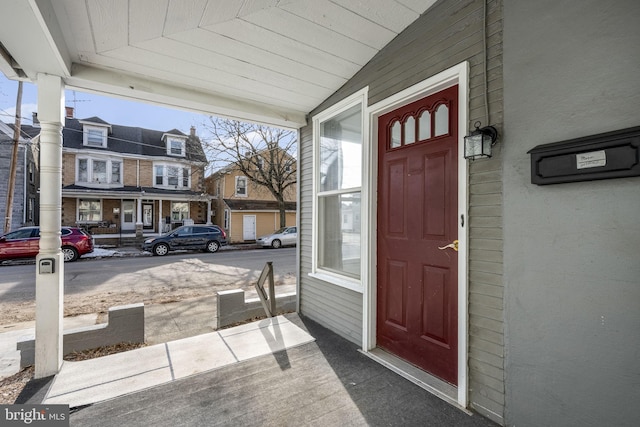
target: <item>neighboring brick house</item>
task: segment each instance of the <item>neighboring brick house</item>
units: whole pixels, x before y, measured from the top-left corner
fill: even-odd
[[[16,167],[16,175],[14,187],[11,219],[9,229],[13,230],[22,226],[39,225],[39,200],[38,196],[39,184],[39,174],[38,170],[39,158],[38,144],[40,129],[37,125],[36,119],[33,126],[21,125],[21,129],[18,148]],[[0,235],[5,221],[11,161],[12,156],[14,125],[0,122],[0,214],[2,218],[0,225]]]
[[[231,243],[253,241],[258,237],[271,233],[280,228],[280,213],[277,201],[267,188],[255,184],[233,164],[216,172],[205,179],[207,193],[213,195],[215,207],[212,213],[213,222],[226,230]],[[286,226],[296,225],[296,184],[288,188],[285,192]],[[295,162],[292,158],[292,167],[295,167]]]
[[[188,136],[176,129],[162,131],[109,124],[96,116],[80,120],[73,117],[73,110],[68,107],[63,135],[62,200],[62,224],[88,227],[94,235],[121,233],[135,236],[163,232],[187,222],[207,223],[210,199],[204,192],[204,168],[207,162],[200,140],[192,127]]]

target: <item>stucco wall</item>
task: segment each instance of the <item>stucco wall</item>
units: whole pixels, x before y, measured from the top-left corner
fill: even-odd
[[[640,125],[640,2],[633,0],[616,1],[574,0],[570,1],[541,0],[533,2],[504,1],[504,88],[505,92],[504,165],[504,272],[506,288],[506,424],[522,426],[631,426],[640,423],[640,209],[640,178],[633,178],[539,186],[530,183],[530,159],[527,151],[538,145]]]

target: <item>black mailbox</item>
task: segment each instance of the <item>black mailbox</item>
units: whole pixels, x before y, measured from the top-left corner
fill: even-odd
[[[531,156],[531,183],[541,185],[616,178],[636,176],[640,176],[640,127],[635,127],[622,130],[565,141],[537,146],[528,152]]]

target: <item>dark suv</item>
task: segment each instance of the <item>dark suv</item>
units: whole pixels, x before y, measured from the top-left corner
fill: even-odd
[[[166,234],[156,237],[145,239],[142,249],[151,252],[155,255],[160,256],[166,255],[169,251],[180,250],[203,250],[213,253],[218,251],[220,247],[227,244],[227,237],[225,231],[216,225],[185,225],[177,228]]]

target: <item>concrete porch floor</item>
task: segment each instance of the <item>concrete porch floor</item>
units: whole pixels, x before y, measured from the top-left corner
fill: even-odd
[[[496,426],[492,422],[476,414],[470,415],[452,406],[360,353],[357,346],[312,321],[293,315],[275,318],[275,324],[267,320],[220,331],[237,338],[237,347],[231,338],[218,343],[229,348],[213,347],[209,334],[171,342],[159,349],[176,356],[167,375],[175,377],[168,381],[165,370],[164,380],[127,392],[122,384],[141,382],[128,377],[120,384],[113,383],[117,395],[105,400],[100,389],[95,387],[97,365],[65,371],[65,367],[53,382],[36,381],[22,399],[22,403],[70,403],[73,408],[70,419],[71,425],[94,426],[301,426]],[[121,360],[101,360],[105,372],[117,372],[162,370],[162,351],[152,350],[155,354],[142,355],[142,351],[158,346],[132,351]],[[236,357],[216,367],[214,360],[227,358],[229,352]],[[98,382],[109,384],[109,378],[103,376]]]

